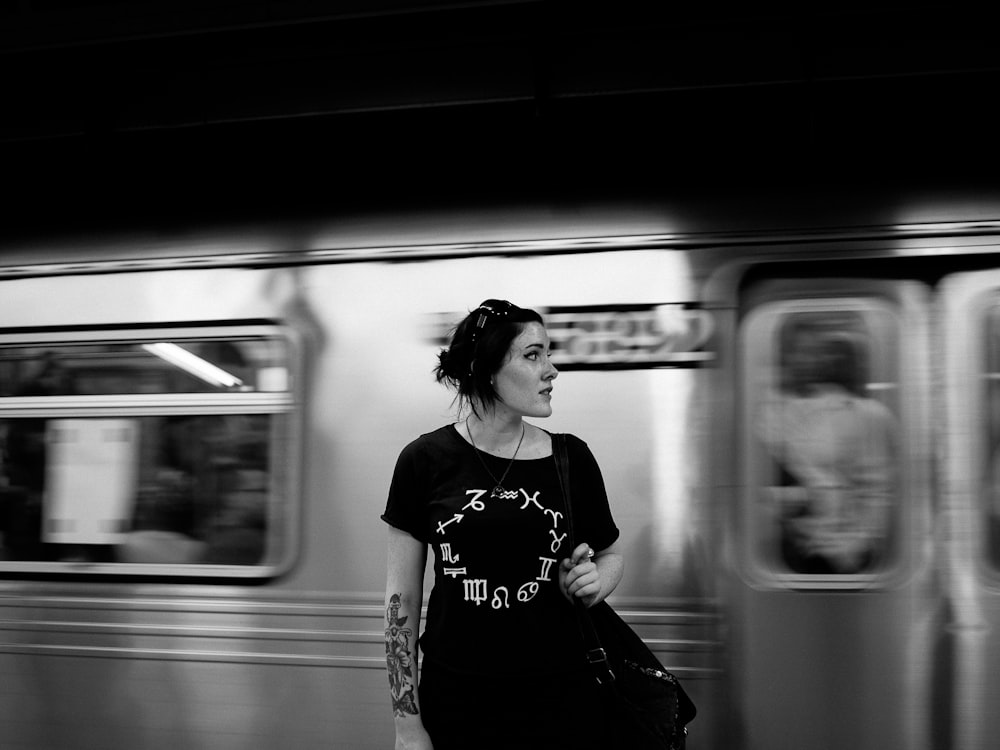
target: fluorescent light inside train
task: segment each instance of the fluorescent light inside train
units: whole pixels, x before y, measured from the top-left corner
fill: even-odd
[[[161,342],[150,344],[143,344],[141,348],[177,367],[214,386],[230,388],[242,385],[243,381],[239,378],[181,347],[172,343]]]

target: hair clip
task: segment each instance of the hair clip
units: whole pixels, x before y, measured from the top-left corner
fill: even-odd
[[[474,347],[477,345],[477,338],[479,331],[484,329],[490,316],[502,317],[506,317],[515,306],[507,300],[487,300],[472,312],[480,312],[471,334],[471,342]],[[495,303],[498,305],[505,305],[506,309],[500,310],[496,309],[494,305],[489,303]]]
[[[514,306],[509,301],[503,300],[489,300],[480,305],[476,310],[482,312],[477,323],[477,327],[483,327],[487,315],[503,316],[507,316]],[[506,310],[497,310],[494,305],[487,303],[495,303],[506,306]]]

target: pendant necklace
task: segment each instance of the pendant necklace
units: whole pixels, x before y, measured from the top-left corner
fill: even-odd
[[[510,493],[503,488],[502,484],[513,465],[522,443],[525,433],[525,427],[522,422],[522,433],[514,453],[501,477],[498,481],[480,454],[472,435],[467,419],[465,422],[466,429],[473,447],[478,458],[483,467],[495,484],[490,494],[490,498],[505,498],[516,497],[516,493]]]

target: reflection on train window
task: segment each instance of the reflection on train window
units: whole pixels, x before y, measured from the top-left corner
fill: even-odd
[[[93,562],[255,564],[263,560],[267,535],[271,415],[243,415],[73,419],[13,419],[0,421],[4,445],[3,486],[0,490],[1,559],[24,561],[84,560]]]
[[[62,343],[56,346],[0,345],[0,372],[5,391],[0,396],[0,570],[46,570],[54,564],[83,561],[120,574],[137,565],[165,565],[180,574],[211,566],[269,566],[287,549],[286,525],[292,407],[287,346],[278,337],[248,336],[227,340],[195,339]]]
[[[898,397],[896,347],[898,334],[893,316],[886,310],[862,304],[837,306],[830,303],[779,303],[758,311],[745,333],[747,352],[756,352],[749,361],[748,446],[748,486],[755,495],[749,525],[756,562],[774,573],[810,576],[854,576],[874,573],[889,564],[897,522],[898,453],[897,424]]]

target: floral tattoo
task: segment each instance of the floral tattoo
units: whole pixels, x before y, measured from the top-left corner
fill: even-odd
[[[412,629],[403,627],[408,620],[408,616],[400,617],[401,595],[397,593],[391,596],[386,612],[385,649],[394,717],[402,717],[419,713],[416,703],[414,680],[414,661],[409,646]]]

